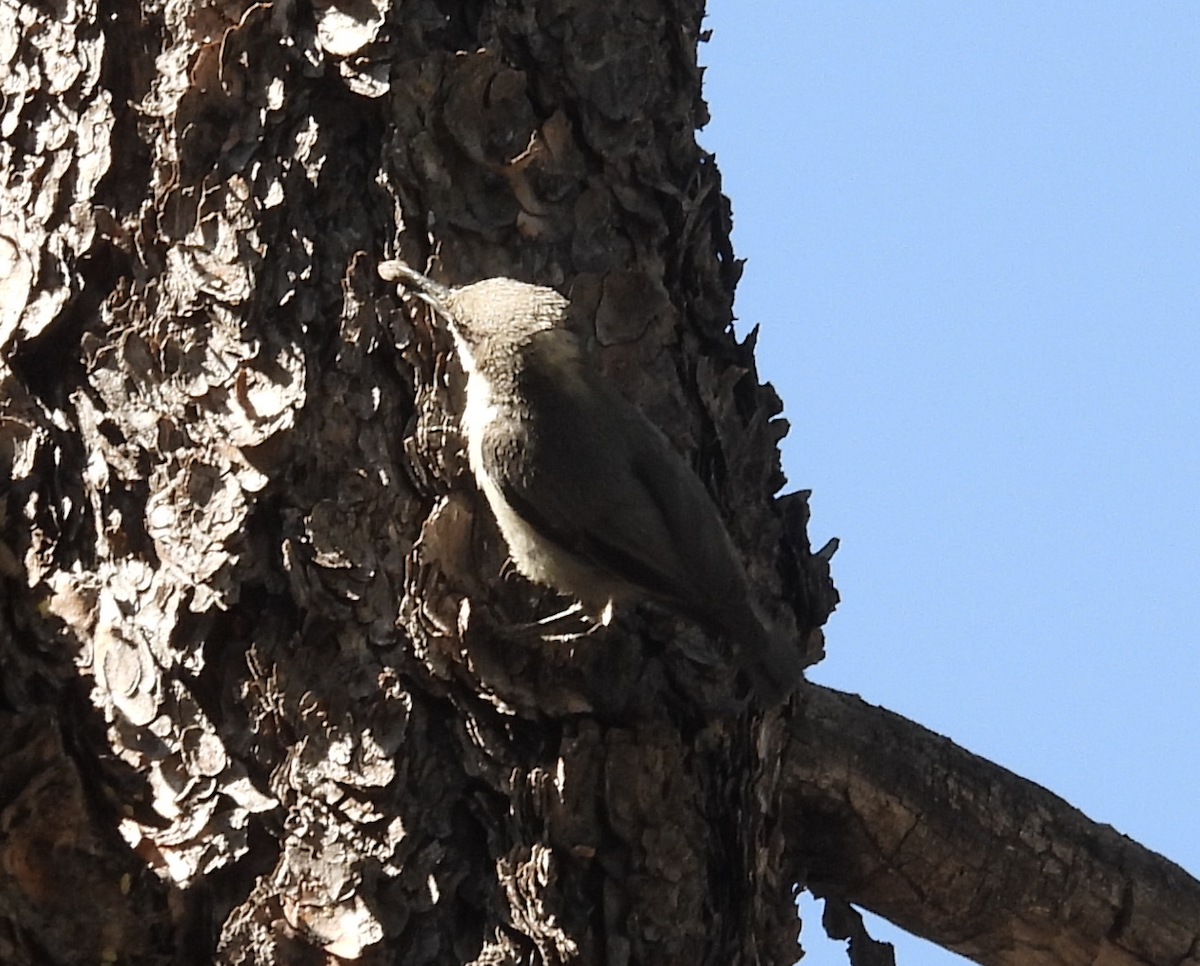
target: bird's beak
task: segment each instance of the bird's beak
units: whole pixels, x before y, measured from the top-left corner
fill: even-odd
[[[399,282],[414,292],[442,315],[446,315],[446,305],[451,289],[414,270],[404,262],[397,260],[381,262],[378,270],[381,277],[388,281]]]

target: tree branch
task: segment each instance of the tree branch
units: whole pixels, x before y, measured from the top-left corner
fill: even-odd
[[[1079,966],[1083,964],[1176,966],[1200,963],[1200,883],[1181,868],[1106,825],[1096,823],[1053,793],[961,748],[949,740],[895,714],[840,692],[811,685],[801,700],[785,755],[787,815],[796,877],[818,895],[836,896],[864,906],[911,932],[988,966]]]

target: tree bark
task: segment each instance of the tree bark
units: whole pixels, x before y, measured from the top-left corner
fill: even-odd
[[[567,644],[538,639],[527,626],[562,603],[504,570],[504,546],[468,475],[457,427],[463,381],[446,334],[378,277],[378,263],[396,256],[453,284],[499,274],[560,288],[596,364],[667,433],[711,489],[773,621],[794,630],[798,662],[820,657],[820,628],[836,602],[825,553],[808,548],[806,493],[779,496],[780,401],[754,374],[753,341],[733,338],[730,218],[715,166],[693,137],[706,118],[697,63],[701,8],[688,0],[506,3],[102,3],[66,0],[48,9],[4,3],[0,247],[5,273],[0,319],[0,560],[3,753],[0,771],[0,959],[3,963],[787,963],[797,958],[794,892],[816,868],[823,886],[950,937],[955,923],[999,929],[948,898],[918,902],[888,882],[883,862],[834,802],[845,763],[828,757],[815,697],[763,716],[729,668],[727,645],[652,607],[622,609],[613,627]],[[875,719],[863,709],[847,714],[848,736]],[[928,843],[930,862],[943,861],[949,838]]]

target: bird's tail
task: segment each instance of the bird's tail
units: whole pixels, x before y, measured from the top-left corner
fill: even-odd
[[[775,707],[787,699],[800,683],[803,666],[800,650],[793,640],[764,620],[752,602],[746,601],[720,615],[720,628],[736,648],[736,663],[745,674],[761,702],[768,707]]]

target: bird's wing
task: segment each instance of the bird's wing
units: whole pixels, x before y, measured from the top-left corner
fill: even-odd
[[[713,596],[734,597],[746,594],[745,581],[717,511],[700,480],[659,431],[607,381],[587,370],[576,380],[544,379],[533,369],[525,375],[522,392],[536,403],[523,409],[520,425],[492,435],[483,452],[486,472],[497,482],[510,506],[540,535],[585,563],[706,622]]]

